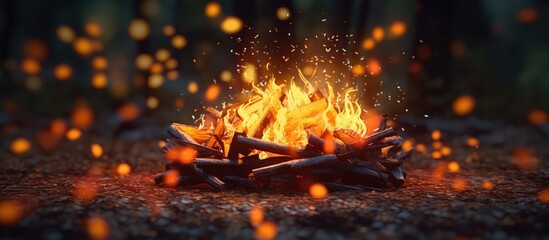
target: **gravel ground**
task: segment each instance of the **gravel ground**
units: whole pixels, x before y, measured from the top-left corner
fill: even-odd
[[[546,161],[548,145],[536,139],[543,135],[527,132],[524,138],[531,139],[530,144],[538,162],[534,169],[527,171],[518,170],[513,163],[512,153],[517,146],[507,145],[488,145],[474,150],[461,146],[453,146],[453,155],[462,167],[458,172],[447,172],[445,160],[432,160],[416,152],[411,162],[407,163],[408,176],[404,187],[388,192],[373,192],[340,191],[330,193],[326,199],[314,199],[306,193],[280,189],[262,190],[243,190],[239,189],[217,192],[206,186],[174,189],[154,186],[152,176],[162,170],[162,156],[158,151],[156,141],[116,140],[98,137],[86,137],[74,142],[64,142],[52,152],[46,153],[35,149],[26,155],[17,157],[4,150],[0,154],[0,184],[2,191],[0,199],[16,201],[23,213],[22,217],[10,225],[0,225],[0,239],[44,238],[48,239],[71,238],[80,239],[89,237],[88,219],[98,217],[107,221],[110,239],[130,238],[254,239],[254,228],[249,221],[250,209],[254,206],[262,207],[266,220],[277,224],[277,239],[362,239],[366,238],[445,239],[549,239],[549,204],[540,201],[540,191],[549,188],[549,173]],[[105,155],[95,160],[89,152],[89,146],[93,141],[105,146]],[[132,174],[125,176],[118,176],[114,170],[119,162],[128,162],[132,167]],[[493,182],[492,190],[482,184]]]

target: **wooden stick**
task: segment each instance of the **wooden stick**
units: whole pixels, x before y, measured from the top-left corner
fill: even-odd
[[[223,159],[205,158],[195,158],[194,161],[195,165],[200,168],[205,167],[223,167],[238,166],[238,161],[230,159]]]
[[[338,161],[337,156],[332,154],[313,157],[298,159],[293,160],[273,165],[260,168],[253,169],[252,171],[255,177],[261,177],[268,176],[276,174],[285,173],[291,171],[307,170],[313,168],[327,166],[335,163]]]
[[[293,147],[274,143],[251,137],[247,137],[243,135],[239,134],[235,134],[235,137],[233,138],[233,142],[241,146],[245,147],[249,149],[254,149],[284,155],[288,155],[298,157],[309,157],[314,156],[319,154],[319,153],[310,149],[300,149]],[[232,144],[231,149],[233,145]]]
[[[247,188],[254,188],[252,187],[256,184],[255,183],[253,180],[246,178],[230,175],[225,176],[221,177],[221,179],[229,184],[230,184]]]
[[[191,166],[195,173],[197,175],[205,182],[217,189],[221,191],[225,189],[225,183],[215,176],[207,173],[193,164]]]

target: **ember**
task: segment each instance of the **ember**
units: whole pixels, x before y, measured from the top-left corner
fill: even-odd
[[[168,187],[193,185],[206,183],[221,191],[228,187],[263,188],[273,185],[297,188],[311,192],[312,197],[321,198],[327,195],[328,190],[366,190],[402,186],[407,173],[403,170],[403,162],[410,158],[411,145],[403,147],[403,141],[392,128],[386,128],[387,116],[374,120],[379,121],[376,129],[369,129],[362,117],[363,110],[357,100],[352,100],[351,95],[355,90],[349,89],[336,97],[331,86],[327,85],[327,92],[314,89],[301,73],[299,74],[307,90],[302,89],[292,82],[287,86],[276,84],[274,78],[267,83],[264,89],[253,85],[254,95],[247,101],[226,106],[222,112],[208,107],[199,127],[175,123],[167,129],[171,137],[162,148],[168,160],[165,171],[155,177],[155,183]]]

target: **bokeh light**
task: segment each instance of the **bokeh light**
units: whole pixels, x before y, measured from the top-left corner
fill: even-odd
[[[75,39],[76,35],[74,31],[71,27],[64,25],[62,25],[58,27],[56,31],[56,34],[60,41],[64,43],[73,43],[71,42]]]
[[[130,23],[128,27],[128,31],[131,38],[135,40],[143,40],[147,38],[150,34],[150,27],[148,22],[142,19],[135,19],[130,22]]]
[[[222,21],[220,26],[222,31],[228,34],[233,34],[237,33],[242,29],[243,25],[242,19],[241,21],[240,18],[233,16],[229,16]]]
[[[28,139],[20,137],[13,140],[10,145],[10,148],[13,153],[19,155],[26,153],[30,150],[31,146],[31,142]]]
[[[290,12],[288,8],[284,7],[279,7],[276,11],[276,15],[279,20],[284,21],[288,20],[290,17]]]
[[[185,47],[187,44],[187,40],[184,36],[180,35],[177,35],[173,37],[171,41],[172,46],[177,49],[181,49]]]
[[[88,56],[93,53],[94,49],[93,43],[89,38],[83,37],[79,37],[75,39],[73,43],[73,48],[75,51],[77,53],[83,56]]]
[[[104,219],[100,217],[92,217],[86,220],[86,228],[90,239],[95,240],[101,240],[108,239],[110,230],[109,231],[109,226],[108,222]]]
[[[129,164],[125,163],[122,163],[117,166],[116,171],[119,175],[123,176],[125,175],[129,175],[131,171],[131,166]]]
[[[72,76],[72,68],[67,64],[60,64],[55,67],[54,72],[55,77],[60,80],[67,80],[71,78]]]
[[[205,7],[205,15],[210,18],[214,18],[218,16],[221,12],[222,9],[220,4],[216,2],[209,2]]]
[[[465,116],[472,112],[476,105],[476,99],[469,95],[462,95],[455,99],[453,103],[453,112],[458,116]]]
[[[98,158],[100,158],[103,154],[103,150],[102,146],[96,143],[92,143],[90,147],[90,151],[93,157]]]
[[[328,190],[324,185],[319,183],[314,183],[316,184],[312,184],[309,189],[309,194],[314,198],[320,199],[322,198],[326,198],[328,194]]]

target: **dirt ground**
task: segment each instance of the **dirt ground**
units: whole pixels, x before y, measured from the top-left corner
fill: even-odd
[[[1,200],[14,200],[23,215],[12,223],[0,225],[0,239],[24,239],[33,238],[56,239],[64,238],[79,239],[90,237],[89,218],[99,217],[107,222],[109,238],[254,239],[254,228],[250,223],[250,210],[253,206],[262,207],[266,220],[277,224],[277,239],[356,239],[373,238],[392,239],[396,238],[417,239],[549,239],[549,205],[540,199],[542,190],[549,188],[549,169],[546,162],[548,149],[542,133],[514,129],[517,137],[514,145],[491,143],[488,135],[479,137],[481,145],[478,149],[460,145],[461,134],[446,138],[445,144],[452,146],[453,154],[448,160],[455,160],[461,165],[458,172],[447,171],[446,160],[434,160],[420,153],[414,153],[412,160],[405,165],[408,175],[403,188],[385,192],[369,191],[333,191],[324,199],[314,199],[306,193],[283,189],[257,190],[236,189],[218,192],[206,186],[172,189],[154,185],[153,175],[163,170],[163,155],[159,153],[156,140],[142,140],[106,137],[86,137],[72,142],[64,141],[50,153],[35,149],[23,156],[16,156],[4,149],[0,154],[2,160],[0,171]],[[527,145],[533,154],[534,166],[527,170],[520,170],[513,156],[516,149]],[[104,156],[94,159],[89,152],[89,146],[93,141],[105,146]],[[114,170],[120,162],[128,162],[132,168],[131,175],[119,176]],[[429,143],[428,135],[416,138],[417,142]],[[487,182],[494,184],[492,189]]]

